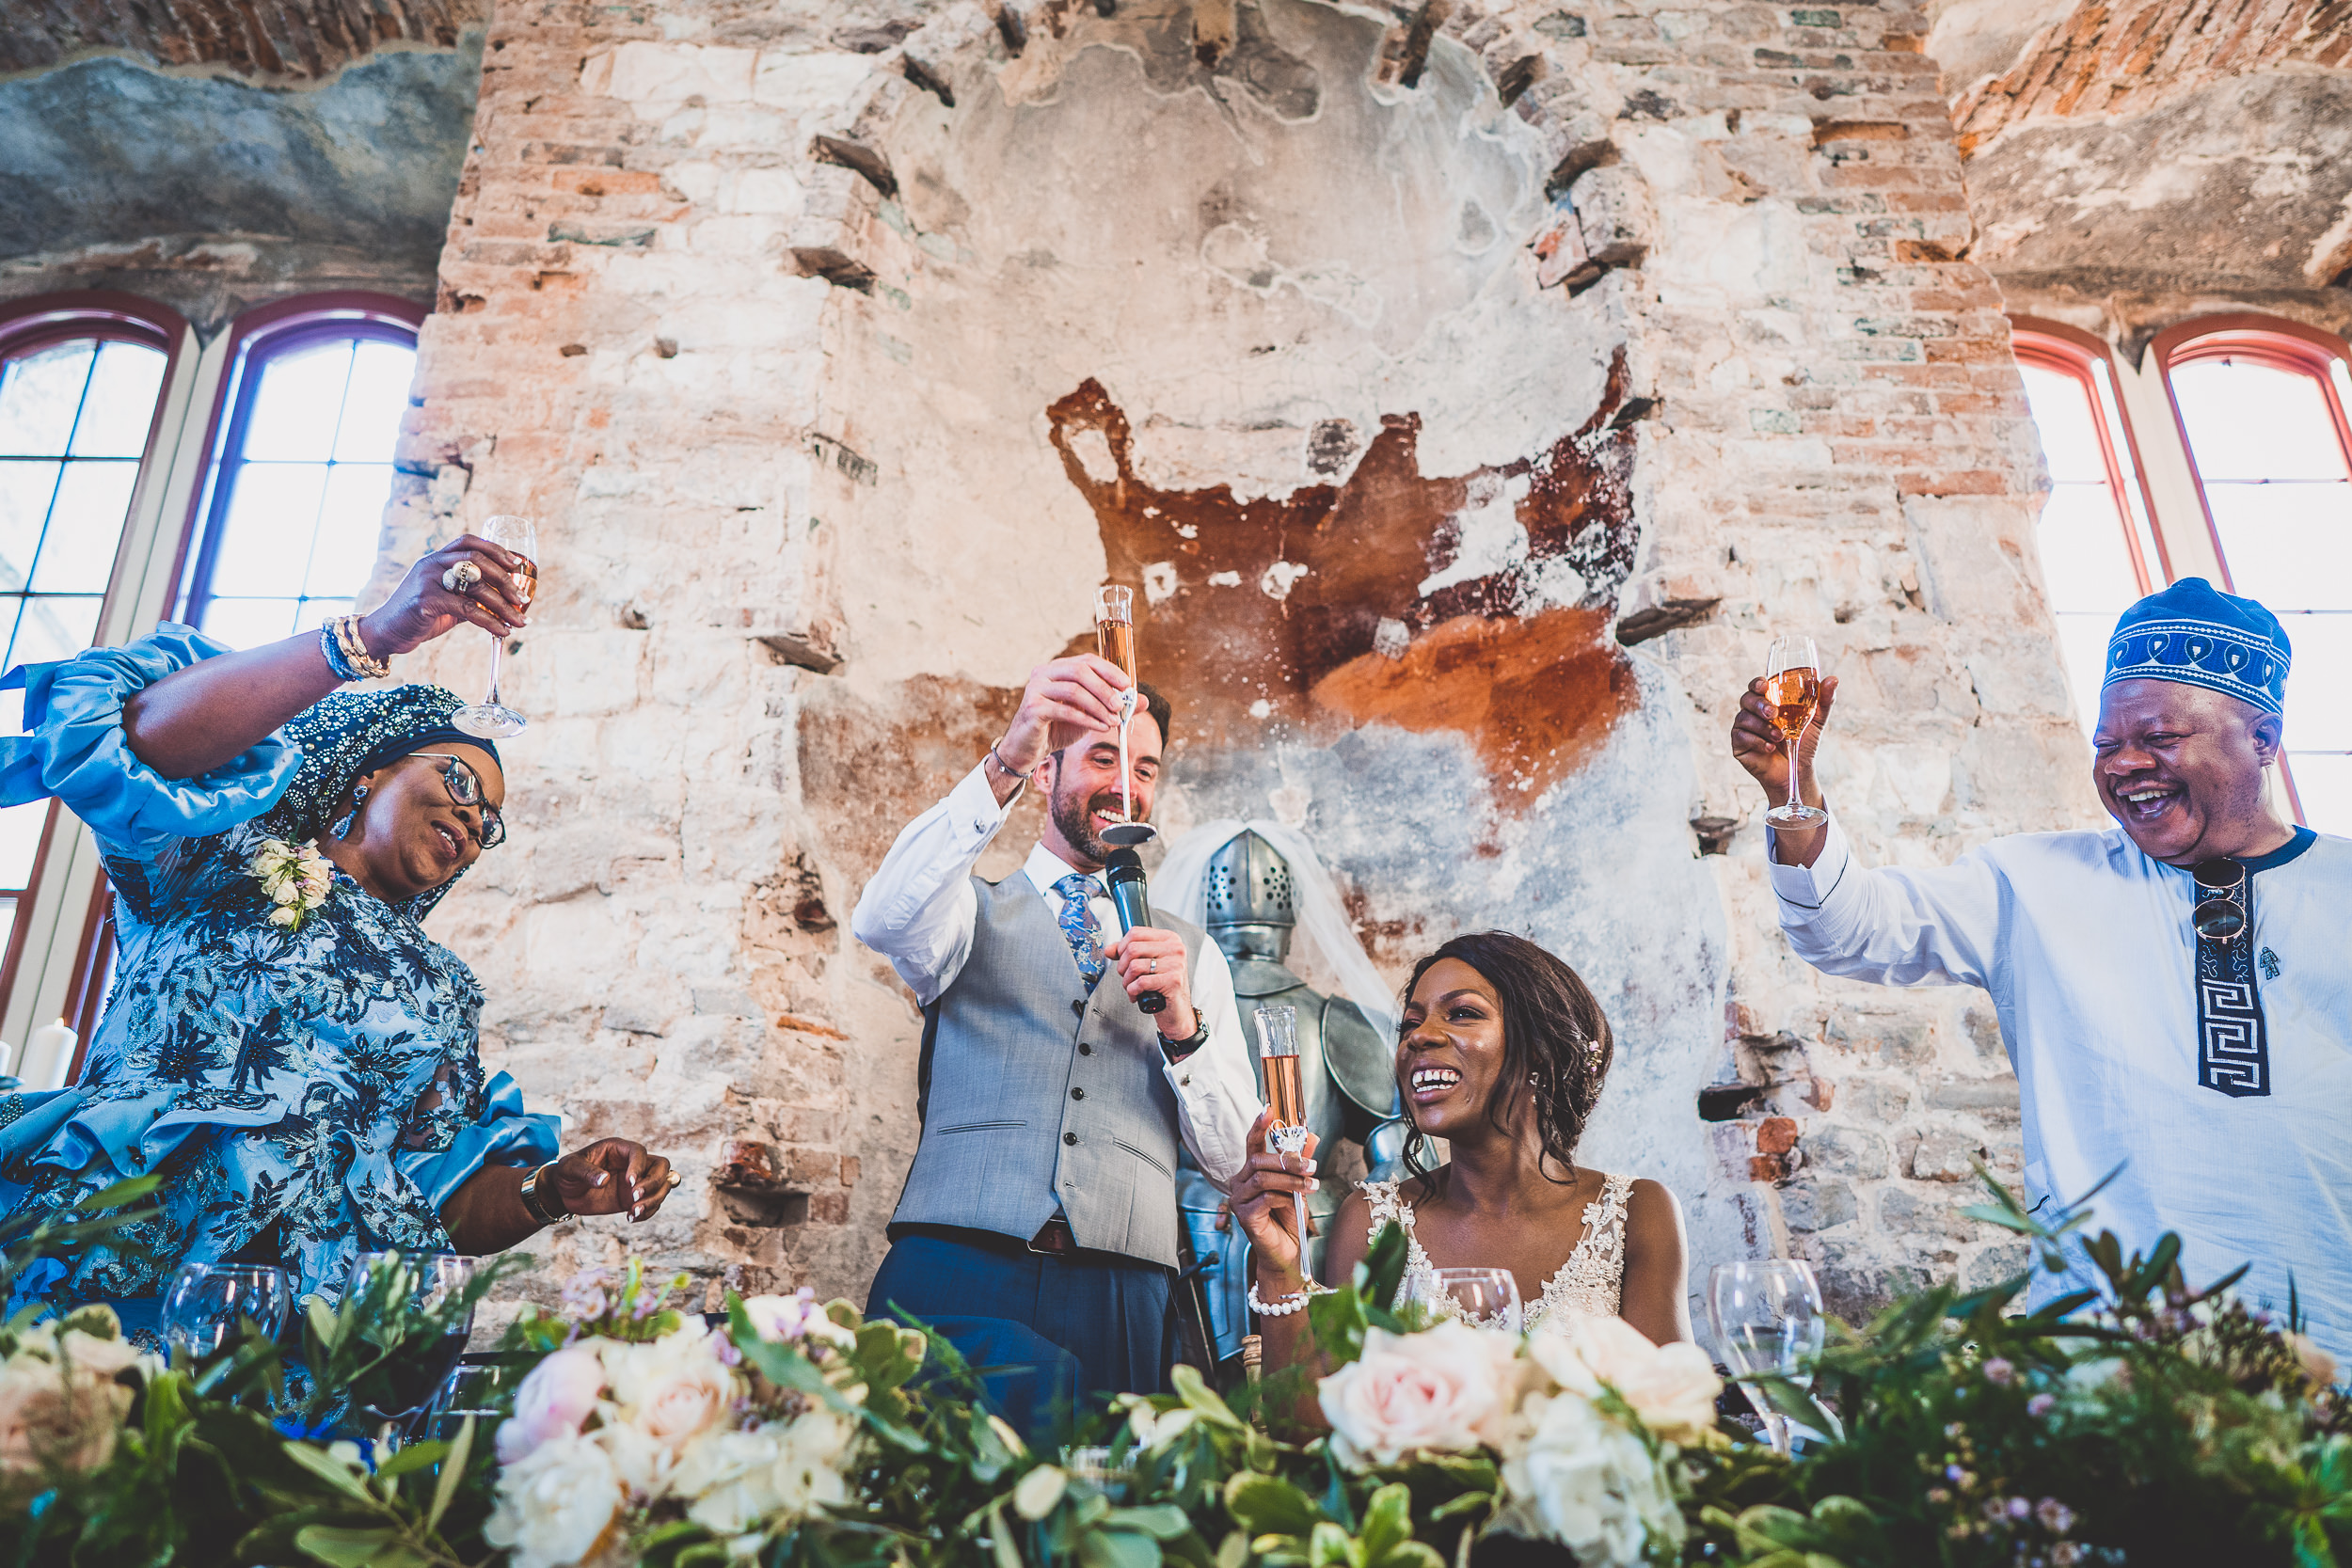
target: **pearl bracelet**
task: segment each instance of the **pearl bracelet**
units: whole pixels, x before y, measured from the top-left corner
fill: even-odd
[[[1247,1291],[1247,1304],[1251,1310],[1262,1316],[1277,1317],[1290,1315],[1304,1309],[1313,1295],[1334,1293],[1332,1289],[1309,1280],[1307,1289],[1279,1298],[1270,1305],[1261,1299],[1254,1280]]]

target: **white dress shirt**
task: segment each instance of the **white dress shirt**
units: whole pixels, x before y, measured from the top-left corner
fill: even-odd
[[[2199,1085],[2199,1006],[2190,911],[2199,898],[2190,874],[2148,858],[2121,830],[2013,835],[1990,842],[1940,869],[1864,868],[1834,818],[1813,866],[1771,865],[1782,926],[1797,954],[1829,974],[1895,985],[1973,984],[1990,991],[2021,1086],[2027,1205],[2075,1200],[2120,1164],[2123,1173],[2094,1200],[2091,1230],[2113,1228],[2129,1252],[2147,1252],[2168,1229],[2183,1237],[2182,1270],[2193,1289],[2250,1262],[2238,1294],[2284,1314],[2291,1281],[2312,1335],[2341,1359],[2352,1354],[2352,840],[2324,835],[2247,863],[2272,1092],[2237,1099]],[[2035,1306],[2089,1281],[2034,1274]]]
[[[951,793],[905,827],[860,897],[850,924],[855,938],[884,956],[926,1007],[957,978],[972,950],[978,911],[971,871],[1009,815],[1011,800],[999,805],[983,766],[967,773]],[[1190,999],[1209,1031],[1206,1042],[1179,1063],[1159,1062],[1177,1099],[1180,1134],[1203,1172],[1223,1191],[1246,1164],[1248,1131],[1262,1108],[1226,958],[1205,937],[1190,977]],[[1039,843],[1021,869],[1058,922],[1064,902],[1053,884],[1077,870]],[[1098,872],[1088,874],[1095,888],[1089,902],[1105,945],[1120,929]],[[1101,984],[1120,985],[1116,966],[1109,966]]]

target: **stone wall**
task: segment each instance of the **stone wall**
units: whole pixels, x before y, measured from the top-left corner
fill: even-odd
[[[1995,832],[2087,821],[2091,810],[2029,542],[2042,478],[1993,283],[1971,262],[1954,135],[1911,8],[1553,3],[1387,10],[1293,0],[825,7],[668,0],[625,10],[549,2],[500,9],[424,349],[386,569],[494,511],[543,516],[544,596],[507,688],[535,723],[508,752],[515,845],[469,879],[434,924],[486,982],[485,1052],[585,1134],[626,1132],[668,1150],[690,1178],[656,1222],[570,1227],[534,1243],[560,1273],[634,1245],[708,1276],[862,1294],[912,1147],[916,1013],[886,965],[848,938],[846,913],[898,827],[977,760],[1034,663],[1085,639],[1089,589],[1108,576],[1143,587],[1142,660],[1179,704],[1166,828],[1223,815],[1279,816],[1321,844],[1387,974],[1457,929],[1527,930],[1578,965],[1612,1014],[1622,1054],[1586,1154],[1673,1185],[1691,1212],[1696,1275],[1723,1257],[1786,1250],[1817,1259],[1849,1311],[1906,1271],[1982,1274],[2007,1257],[1956,1215],[1974,1157],[2016,1174],[2015,1092],[1980,998],[1827,985],[1790,959],[1774,933],[1755,795],[1723,752],[1732,705],[1775,629],[1808,630],[1844,683],[1826,764],[1832,795],[1867,857],[1935,863]],[[407,673],[478,683],[481,640],[460,634]],[[1036,832],[1030,802],[981,867],[1009,872]]]

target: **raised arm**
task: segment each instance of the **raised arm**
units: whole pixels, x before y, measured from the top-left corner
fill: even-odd
[[[329,666],[314,631],[252,649],[204,659],[139,691],[123,705],[123,735],[133,754],[165,779],[189,779],[222,767],[342,684]],[[417,561],[386,604],[361,620],[358,633],[370,653],[379,658],[410,651],[463,624],[472,624],[503,638],[525,626],[524,600],[515,593],[512,574],[525,559],[469,533]],[[443,575],[462,561],[473,561],[482,577],[465,594],[443,586]]]

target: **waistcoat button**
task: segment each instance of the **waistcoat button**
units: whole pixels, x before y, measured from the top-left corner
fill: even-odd
[[[1079,1142],[1078,1135],[1073,1132],[1066,1132],[1063,1135],[1063,1140],[1066,1145],[1074,1146]]]
[[[1072,1088],[1072,1099],[1082,1101],[1086,1097],[1086,1090],[1080,1086]]]
[[[1086,1004],[1083,998],[1073,1001],[1072,1006],[1074,1017],[1084,1018],[1086,1009]]]
[[[1082,1041],[1078,1046],[1078,1053],[1083,1055],[1089,1055],[1093,1053],[1093,1049],[1090,1043]]]

